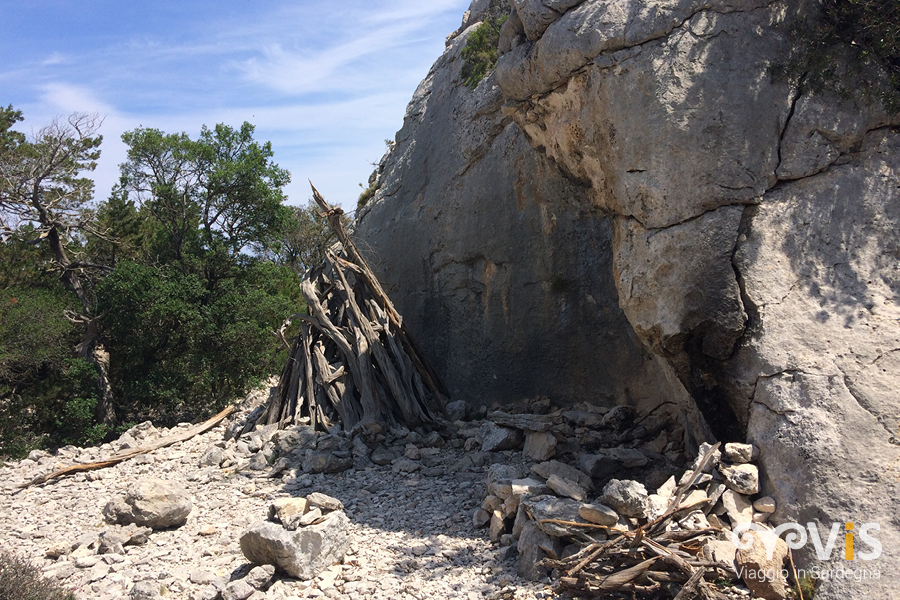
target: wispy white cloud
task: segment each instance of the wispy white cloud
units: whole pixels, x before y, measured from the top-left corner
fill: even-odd
[[[120,36],[113,21],[95,37],[98,43],[58,48],[51,30],[39,53],[6,63],[18,65],[0,73],[0,81],[12,92],[5,102],[25,110],[28,127],[40,127],[56,115],[77,112],[98,112],[104,115],[102,157],[95,175],[97,198],[104,199],[118,178],[118,165],[125,160],[126,148],[119,138],[123,132],[142,126],[196,135],[202,126],[222,122],[236,126],[246,120],[257,125],[256,139],[272,141],[276,161],[294,174],[288,192],[293,202],[303,202],[309,196],[306,178],[311,178],[329,198],[353,208],[359,188],[384,150],[384,142],[401,126],[404,109],[417,84],[443,50],[444,37],[457,26],[469,0],[348,0],[340,5],[278,0],[261,9],[255,3],[187,21],[174,21],[164,29],[136,29]]]
[[[376,63],[390,51],[413,46],[426,34],[434,37],[434,32],[427,27],[436,16],[460,5],[456,0],[445,0],[427,3],[403,1],[387,7],[369,4],[340,14],[342,29],[332,22],[320,23],[319,27],[330,30],[339,29],[340,35],[322,41],[317,35],[312,41],[308,30],[292,31],[284,24],[302,20],[303,16],[295,11],[282,15],[280,21],[268,23],[271,29],[267,34],[280,42],[263,45],[252,56],[234,64],[240,73],[253,83],[263,85],[282,93],[293,94],[327,90],[344,90],[383,86],[385,74],[403,66],[395,60],[385,60],[374,68],[368,63],[361,67],[362,58]]]
[[[58,52],[54,52],[42,61],[42,66],[53,66],[57,65],[64,64],[68,61],[68,57],[62,53]]]

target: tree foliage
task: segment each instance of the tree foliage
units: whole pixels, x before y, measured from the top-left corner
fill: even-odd
[[[797,45],[798,53],[773,67],[774,76],[786,76],[800,81],[804,87],[813,90],[829,90],[847,98],[861,96],[880,101],[887,110],[894,114],[900,112],[900,3],[895,0],[822,0],[820,16],[805,18],[791,25],[790,32]]]
[[[304,207],[297,206],[291,207],[291,215],[284,228],[278,249],[274,256],[276,261],[289,267],[298,275],[302,276],[311,268],[321,263],[325,256],[325,251],[337,241],[325,218],[321,216],[318,207],[311,201]]]
[[[98,222],[107,224],[117,241],[112,245],[96,240],[96,251],[116,261],[115,268],[98,286],[99,309],[104,313],[103,335],[111,355],[111,379],[139,410],[212,412],[246,388],[255,379],[274,370],[277,339],[272,333],[296,307],[300,284],[289,269],[264,260],[277,253],[292,223],[292,210],[284,204],[283,188],[290,175],[271,161],[271,146],[253,141],[253,126],[245,122],[238,130],[225,125],[202,129],[199,139],[143,128],[122,135],[129,148],[119,187],[97,213]]]
[[[262,260],[247,264],[235,277],[220,281],[213,289],[198,275],[185,272],[176,265],[157,267],[124,261],[100,284],[101,308],[105,311],[104,333],[111,356],[111,377],[117,388],[134,403],[134,409],[167,412],[207,413],[217,409],[243,391],[260,376],[273,372],[278,368],[277,341],[272,332],[297,306],[296,277],[287,269]]]
[[[280,231],[289,215],[282,189],[291,179],[288,173],[270,161],[272,151],[270,143],[260,144],[253,140],[254,127],[246,122],[237,130],[219,123],[212,131],[204,126],[198,140],[192,140],[185,134],[165,134],[158,130],[144,128],[125,133],[122,140],[129,146],[128,160],[122,167],[121,188],[138,204],[146,209],[160,227],[166,247],[154,247],[163,259],[182,260],[186,252],[224,253],[226,259],[233,259],[246,250],[265,250],[278,241]]]
[[[98,117],[81,115],[58,119],[30,139],[12,129],[23,115],[10,107],[0,110],[0,344],[0,455],[21,454],[37,444],[94,443],[111,431],[111,423],[98,416],[104,404],[115,409],[119,422],[150,417],[163,421],[204,416],[245,391],[255,381],[278,370],[285,355],[282,339],[273,334],[302,304],[297,274],[317,262],[331,238],[315,209],[286,207],[283,189],[290,175],[273,162],[271,145],[253,140],[253,125],[204,127],[197,138],[142,127],[122,135],[128,150],[119,183],[105,202],[92,202],[92,183],[84,175],[94,168],[99,152]],[[114,406],[104,394],[100,379],[116,394]]]

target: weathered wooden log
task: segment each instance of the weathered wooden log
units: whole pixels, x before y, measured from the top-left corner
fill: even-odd
[[[126,450],[116,454],[102,461],[71,465],[40,476],[20,485],[20,489],[44,483],[63,476],[77,473],[90,471],[113,466],[131,458],[157,450],[192,438],[213,428],[235,411],[235,406],[229,406],[211,418],[204,422],[151,443],[139,447]]]

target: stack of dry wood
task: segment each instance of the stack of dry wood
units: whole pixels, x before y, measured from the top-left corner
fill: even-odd
[[[401,318],[345,229],[341,221],[342,209],[330,206],[313,186],[313,196],[340,241],[327,253],[324,262],[306,275],[301,285],[307,304],[307,313],[293,315],[289,321],[300,321],[300,331],[293,343],[290,357],[282,372],[276,393],[259,416],[245,425],[245,431],[257,424],[279,423],[279,428],[307,417],[318,429],[327,429],[339,421],[348,431],[376,423],[384,425],[403,424],[410,427],[433,427],[446,417],[444,409],[447,393],[435,372],[414,343]]]
[[[716,539],[718,530],[665,531],[665,521],[648,531],[627,532],[619,531],[608,541],[585,546],[579,553],[560,561],[547,561],[564,573],[558,584],[563,589],[581,595],[609,598],[650,599],[674,598],[680,600],[697,598],[722,599],[729,597],[719,590],[719,585],[729,585],[739,579],[730,565],[701,559],[696,554],[706,541]]]
[[[678,489],[663,515],[633,531],[551,519],[543,521],[575,528],[605,529],[610,537],[607,541],[593,543],[584,547],[576,554],[561,560],[543,560],[543,565],[558,569],[560,573],[559,590],[573,593],[578,597],[585,596],[650,600],[724,599],[731,597],[723,592],[740,580],[733,563],[717,562],[704,559],[699,551],[709,541],[718,539],[721,530],[714,528],[694,530],[673,529],[670,525],[709,500],[684,506],[682,500],[713,458],[719,443],[707,450],[692,473]]]

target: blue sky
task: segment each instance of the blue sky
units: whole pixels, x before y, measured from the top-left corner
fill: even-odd
[[[256,140],[273,142],[276,162],[291,172],[293,180],[287,190],[291,204],[304,204],[309,197],[309,178],[329,201],[354,209],[360,188],[385,150],[384,139],[393,139],[415,88],[444,49],[445,36],[458,27],[469,0],[380,0],[329,2],[298,0],[157,0],[153,2],[110,0],[0,0],[0,103],[24,110],[26,121],[17,128],[30,133],[57,116],[82,111],[104,115],[102,157],[95,175],[97,199],[106,199],[126,153],[120,134],[140,126],[197,136],[203,123],[211,127],[220,121],[236,127],[246,120],[256,125]]]

